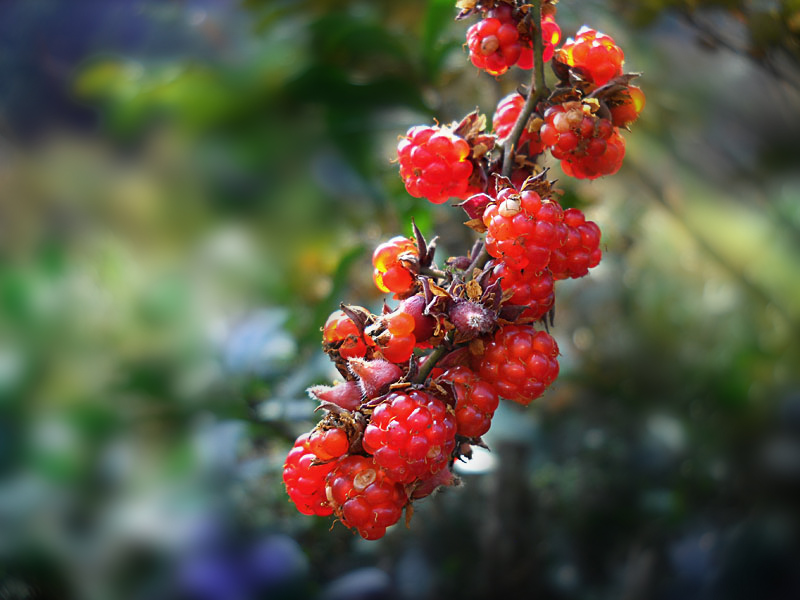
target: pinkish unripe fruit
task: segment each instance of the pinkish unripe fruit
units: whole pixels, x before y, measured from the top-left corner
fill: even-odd
[[[426,341],[432,337],[434,333],[436,324],[436,319],[431,316],[423,314],[426,305],[425,298],[421,295],[414,295],[402,301],[397,310],[403,312],[410,314],[414,319],[414,328],[413,333],[417,342],[422,343]]]
[[[362,399],[362,391],[358,384],[354,381],[348,381],[332,386],[319,385],[308,388],[307,392],[311,397],[324,403],[328,403],[336,405],[348,411],[354,411],[360,406]]]
[[[367,360],[358,358],[348,359],[348,367],[352,374],[358,378],[358,383],[365,399],[372,399],[388,391],[389,385],[397,381],[402,377],[403,373],[402,369],[395,364],[381,359]]]

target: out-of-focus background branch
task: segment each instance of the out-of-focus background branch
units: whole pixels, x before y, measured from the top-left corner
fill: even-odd
[[[503,404],[486,439],[492,450],[459,467],[465,484],[418,503],[409,529],[397,525],[380,542],[364,542],[339,525],[297,513],[284,494],[280,471],[291,440],[317,422],[304,388],[336,378],[320,347],[320,325],[341,300],[379,309],[383,300],[371,282],[370,254],[376,243],[410,231],[412,214],[426,236],[440,235],[440,260],[472,245],[459,210],[409,198],[392,162],[397,137],[413,124],[454,121],[476,107],[491,115],[498,100],[527,76],[492,79],[470,66],[463,48],[465,29],[450,1],[282,0],[7,1],[0,3],[0,543],[0,598],[16,599],[486,598],[501,590],[510,597],[626,599],[786,599],[800,597],[800,336],[800,45],[800,9],[796,2],[630,2],[561,0],[557,17],[566,37],[586,23],[613,36],[626,52],[626,70],[640,72],[648,106],[627,137],[627,160],[617,175],[587,183],[568,179],[550,162],[567,204],[580,207],[603,228],[604,262],[585,279],[558,283],[555,333],[562,351],[562,373],[553,389],[527,409]]]

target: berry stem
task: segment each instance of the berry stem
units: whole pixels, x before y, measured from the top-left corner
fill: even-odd
[[[481,245],[480,250],[475,257],[468,267],[465,271],[465,275],[470,278],[475,268],[482,268],[487,261],[489,257],[488,253],[486,249],[485,242],[481,239]]]
[[[420,270],[420,274],[435,278],[436,279],[441,279],[445,278],[447,274],[443,271],[429,267],[422,267]]]
[[[543,55],[543,42],[541,32],[541,0],[533,0],[528,16],[533,19],[534,69],[531,79],[531,88],[525,103],[504,145],[504,157],[502,169],[502,174],[506,177],[510,177],[513,167],[516,148],[526,125],[537,104],[548,95],[545,78]]]
[[[425,361],[413,379],[411,383],[423,384],[436,364],[450,349],[450,335],[448,334],[443,343],[436,347],[432,351],[427,357]]]

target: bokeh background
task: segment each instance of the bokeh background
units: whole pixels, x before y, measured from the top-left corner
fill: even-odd
[[[282,461],[295,436],[311,428],[318,418],[305,387],[334,380],[335,373],[320,348],[320,326],[341,300],[378,309],[383,301],[371,282],[370,254],[377,242],[409,232],[412,215],[426,235],[440,234],[440,258],[462,252],[472,241],[459,210],[408,198],[391,160],[398,135],[414,124],[455,121],[477,107],[488,114],[522,79],[489,77],[470,66],[462,46],[467,22],[456,22],[452,0],[3,0],[0,11],[0,599],[251,600],[262,598],[344,598],[764,599],[800,598],[800,59],[799,2],[561,1],[558,19],[566,37],[585,22],[613,36],[626,52],[626,70],[641,72],[648,107],[627,137],[627,159],[618,175],[590,182],[568,181],[551,162],[568,204],[580,207],[603,228],[605,259],[586,279],[558,283],[555,334],[562,350],[562,374],[550,392],[527,409],[503,405],[486,440],[491,449],[458,468],[465,484],[418,503],[409,528],[398,524],[380,541],[367,543],[331,520],[300,516],[285,496],[281,480]]]

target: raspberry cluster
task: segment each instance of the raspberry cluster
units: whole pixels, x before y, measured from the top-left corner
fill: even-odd
[[[492,119],[493,129],[499,140],[503,141],[508,138],[523,108],[526,99],[517,91],[503,98],[498,104]],[[517,144],[520,149],[525,148],[526,154],[534,156],[543,152],[545,148],[539,131],[531,131],[526,127],[522,131]]]
[[[523,69],[530,69],[534,67],[533,44],[531,33],[525,22],[526,12],[513,3],[503,2],[478,2],[475,9],[481,13],[482,18],[468,29],[466,37],[470,60],[474,66],[496,77],[506,73],[511,66],[515,65]],[[544,49],[541,61],[547,62],[553,57],[555,44],[560,41],[561,31],[552,14],[542,14],[541,31]]]
[[[585,27],[558,49],[562,34],[555,20],[555,1],[479,0],[464,3],[459,19],[478,14],[479,20],[466,32],[471,63],[497,77],[512,67],[533,68],[540,78],[543,63],[550,60],[557,80],[550,93],[535,76],[527,94],[513,93],[500,100],[487,132],[487,118],[475,111],[453,125],[413,126],[400,138],[397,150],[400,175],[409,194],[441,205],[453,197],[470,218],[465,224],[481,236],[468,253],[448,258],[442,267],[435,262],[436,238],[429,243],[414,223],[412,237],[396,236],[377,246],[372,255],[373,279],[378,290],[395,301],[374,313],[365,307],[343,304],[329,316],[322,329],[322,346],[341,376],[340,381],[307,389],[324,415],[311,431],[298,435],[284,463],[283,478],[288,496],[302,514],[333,517],[367,540],[379,539],[405,514],[408,522],[414,502],[460,482],[453,472],[455,461],[469,459],[472,444],[484,445],[500,400],[527,407],[553,384],[559,373],[559,347],[553,335],[556,281],[586,276],[602,259],[600,227],[576,207],[563,207],[546,168],[536,162],[551,155],[569,177],[590,179],[618,171],[626,149],[620,131],[635,122],[645,103],[641,89],[630,84],[635,75],[623,73],[623,53],[610,37]]]
[[[401,236],[396,236],[375,248],[372,258],[373,268],[373,279],[378,289],[385,293],[405,294],[414,287],[418,258],[413,241]]]
[[[621,75],[624,58],[624,53],[611,37],[583,25],[578,31],[574,39],[570,37],[559,50],[559,60],[584,72],[588,80],[598,86],[602,86],[614,77]]]
[[[398,157],[401,177],[409,194],[417,198],[425,197],[435,204],[445,203],[450,197],[462,198],[470,195],[469,183],[474,167],[470,159],[471,149],[469,143],[449,129],[436,126],[415,126],[410,128],[398,146]]]
[[[542,141],[550,150],[553,157],[560,160],[562,168],[566,174],[573,177],[594,179],[599,176],[615,174],[621,166],[625,147],[624,140],[609,119],[601,118],[594,114],[590,104],[578,102],[568,102],[547,108],[544,115],[545,122],[540,131]]]

